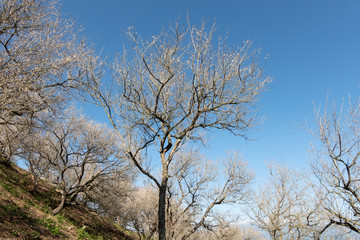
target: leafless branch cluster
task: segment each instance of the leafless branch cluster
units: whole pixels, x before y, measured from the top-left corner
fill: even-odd
[[[272,239],[316,239],[320,234],[323,225],[327,223],[322,214],[321,209],[307,181],[307,176],[293,170],[289,170],[287,167],[273,166],[269,166],[270,174],[270,178],[268,182],[258,189],[257,193],[253,196],[254,206],[249,215],[254,221],[257,226],[266,232],[267,236]]]
[[[317,131],[311,131],[320,141],[320,146],[314,146],[315,158],[312,163],[312,169],[319,183],[316,188],[319,198],[321,198],[322,207],[326,210],[329,221],[329,226],[334,224],[345,227],[357,233],[360,233],[360,220],[359,216],[360,204],[359,192],[360,188],[359,182],[360,178],[360,164],[359,160],[360,150],[360,121],[360,106],[358,101],[353,107],[350,107],[348,111],[343,110],[337,111],[335,105],[331,107],[327,106],[323,112],[317,111],[316,118],[318,126]]]
[[[214,232],[225,227],[225,223],[232,222],[231,216],[235,218],[231,213],[228,219],[223,214],[218,211],[218,206],[223,205],[239,204],[245,202],[249,191],[249,185],[254,176],[248,170],[245,163],[241,160],[239,155],[235,153],[229,153],[227,158],[223,159],[221,164],[216,166],[223,169],[223,174],[219,171],[211,161],[201,156],[195,152],[189,152],[183,153],[176,157],[171,174],[170,183],[167,196],[167,209],[168,235],[172,239],[187,239],[197,231],[201,229],[205,229]]]
[[[149,186],[145,186],[133,190],[130,194],[129,198],[127,198],[123,206],[123,210],[122,215],[119,216],[119,222],[121,225],[133,230],[137,233],[140,239],[152,239],[155,237],[157,229],[157,194],[153,187]]]
[[[351,239],[354,234],[359,234],[359,206],[360,200],[358,196],[360,171],[358,158],[360,154],[359,122],[359,102],[357,102],[346,111],[343,106],[338,110],[335,105],[326,106],[324,110],[316,109],[317,128],[307,129],[318,141],[313,146],[314,157],[310,165],[312,173],[300,174],[283,167],[270,168],[271,178],[253,197],[254,204],[250,216],[258,227],[264,230],[267,236],[273,239],[338,239]]]

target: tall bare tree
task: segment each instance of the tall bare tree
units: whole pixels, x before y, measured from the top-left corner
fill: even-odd
[[[318,180],[318,185],[315,185],[317,194],[321,200],[322,206],[327,212],[327,219],[329,219],[329,224],[322,230],[324,231],[332,225],[336,225],[344,227],[358,234],[360,233],[360,195],[359,197],[360,186],[360,102],[356,102],[354,106],[350,106],[347,110],[343,107],[337,110],[335,104],[332,106],[326,106],[323,111],[316,111],[317,129],[310,132],[319,139],[319,144],[314,145],[314,159],[311,164],[313,172]]]
[[[126,176],[128,163],[120,156],[120,148],[117,144],[116,136],[110,133],[106,127],[88,121],[80,115],[69,112],[65,112],[63,118],[59,117],[56,121],[49,121],[45,123],[40,131],[33,131],[24,142],[22,146],[24,160],[28,161],[35,177],[43,177],[55,184],[61,194],[61,200],[59,205],[53,210],[53,214],[57,214],[64,208],[65,204],[74,201],[79,194],[89,192],[103,181],[105,182],[113,177],[118,177]]]
[[[261,92],[265,90],[271,79],[262,76],[262,70],[257,61],[258,51],[251,49],[251,42],[247,41],[239,48],[232,49],[227,46],[224,39],[216,40],[215,27],[208,27],[203,23],[200,28],[188,24],[182,27],[176,24],[163,31],[149,41],[143,41],[133,28],[129,29],[128,36],[134,47],[124,52],[123,56],[114,64],[114,82],[108,89],[105,82],[94,81],[89,82],[89,91],[92,96],[92,101],[103,107],[115,129],[121,137],[126,149],[126,153],[138,169],[142,173],[154,182],[158,189],[158,229],[159,239],[166,239],[166,197],[170,175],[169,170],[178,151],[188,141],[202,141],[204,130],[226,130],[238,135],[245,137],[247,129],[257,124],[259,119],[257,115],[255,103]],[[150,158],[146,156],[150,149],[156,149],[161,167],[160,177],[151,169]]]
[[[311,187],[307,182],[306,176],[286,167],[277,165],[273,166],[269,166],[270,174],[269,180],[253,195],[253,205],[249,215],[254,222],[256,226],[263,230],[266,234],[267,238],[274,239],[318,239],[321,233],[322,227],[328,223],[321,211],[321,208],[315,198],[315,194],[311,191]]]
[[[0,0],[0,126],[1,130],[0,145],[2,160],[9,160],[17,145],[16,141],[20,138],[19,136],[27,129],[38,112],[42,111],[65,99],[65,95],[80,85],[83,79],[89,76],[88,72],[93,72],[96,60],[92,52],[79,37],[72,22],[61,19],[55,1],[39,0]]]

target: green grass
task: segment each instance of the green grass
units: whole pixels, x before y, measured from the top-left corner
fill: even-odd
[[[22,219],[27,219],[29,214],[28,212],[24,212],[20,207],[15,204],[16,203],[11,202],[11,203],[5,206],[1,206],[1,209],[2,207],[4,211],[3,214],[5,215],[7,214],[13,217],[18,217]]]
[[[41,224],[47,228],[51,233],[54,237],[56,237],[60,235],[60,228],[53,219],[49,218],[45,218],[45,216],[41,221],[40,219]]]
[[[57,214],[59,215],[56,215],[57,221],[58,219],[59,224],[61,224],[65,222],[70,223],[70,220],[65,217],[65,216],[61,214]]]
[[[36,205],[32,200],[28,199],[25,201],[25,203],[24,207],[27,209],[30,209],[30,207],[35,207]]]
[[[81,228],[77,229],[78,236],[78,240],[91,240],[95,239],[85,230],[86,229]]]
[[[15,197],[19,197],[19,193],[18,192],[14,187],[14,186],[9,183],[4,181],[0,181],[0,185],[4,190],[8,191],[11,195]]]
[[[11,221],[14,219],[19,219],[25,222],[30,226],[32,226],[36,225],[37,220],[31,217],[29,217],[29,212],[27,211],[25,211],[13,202],[8,203],[10,204],[4,205],[0,205],[0,218],[9,219],[7,220]]]
[[[32,231],[26,234],[27,239],[40,239],[38,238],[42,235],[38,232],[36,231]]]
[[[78,236],[78,240],[105,240],[105,238],[103,236],[99,235],[95,235],[90,233],[85,230],[87,229],[82,228],[78,228],[77,230]]]
[[[43,206],[40,206],[39,210],[47,214],[50,214],[51,212],[51,208],[50,207],[46,205],[41,205]]]

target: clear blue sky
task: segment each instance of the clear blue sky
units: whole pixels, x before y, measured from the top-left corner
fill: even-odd
[[[97,49],[103,49],[103,54],[111,56],[121,51],[126,38],[123,32],[130,26],[134,26],[141,35],[150,36],[159,32],[163,26],[176,19],[179,14],[186,15],[188,10],[192,24],[200,25],[202,17],[211,22],[216,20],[217,29],[221,32],[230,31],[229,44],[235,46],[248,39],[254,40],[254,46],[262,49],[263,57],[270,55],[264,66],[266,74],[274,78],[274,81],[259,103],[267,121],[257,129],[250,132],[250,137],[257,140],[246,143],[240,138],[225,134],[218,134],[209,143],[210,147],[206,151],[207,155],[215,159],[227,150],[236,150],[242,153],[244,158],[260,179],[264,176],[267,171],[265,161],[272,161],[284,163],[296,168],[304,167],[309,159],[310,142],[315,140],[300,128],[306,121],[312,126],[314,117],[313,107],[325,102],[328,94],[330,101],[335,100],[340,104],[343,98],[347,99],[349,93],[354,98],[359,96],[360,76],[360,0],[221,0],[103,0],[61,0],[63,17],[75,19],[83,28],[89,42],[93,42]]]

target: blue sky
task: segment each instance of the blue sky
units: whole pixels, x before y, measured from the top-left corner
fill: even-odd
[[[325,103],[327,96],[340,104],[343,99],[347,99],[350,93],[353,99],[359,96],[360,76],[360,0],[245,0],[184,0],[178,1],[162,0],[61,0],[62,13],[65,18],[73,18],[83,29],[88,41],[94,43],[95,48],[102,49],[104,55],[113,56],[116,52],[120,52],[127,41],[124,32],[129,26],[134,26],[140,34],[149,37],[160,32],[163,26],[176,19],[179,14],[185,16],[189,11],[190,21],[198,26],[203,18],[211,23],[216,19],[216,26],[220,33],[229,31],[229,45],[238,46],[246,39],[254,40],[254,46],[262,49],[262,57],[269,56],[264,65],[265,73],[275,80],[259,102],[261,109],[267,120],[255,130],[250,131],[249,137],[257,140],[245,143],[243,139],[224,133],[216,133],[209,142],[206,154],[214,159],[224,154],[226,150],[235,150],[240,152],[261,180],[266,174],[267,168],[265,162],[271,161],[285,163],[294,168],[304,168],[311,156],[309,152],[310,144],[314,139],[300,127],[306,122],[313,127],[314,114],[313,109],[321,103]],[[94,110],[86,109],[93,116],[97,115]]]

